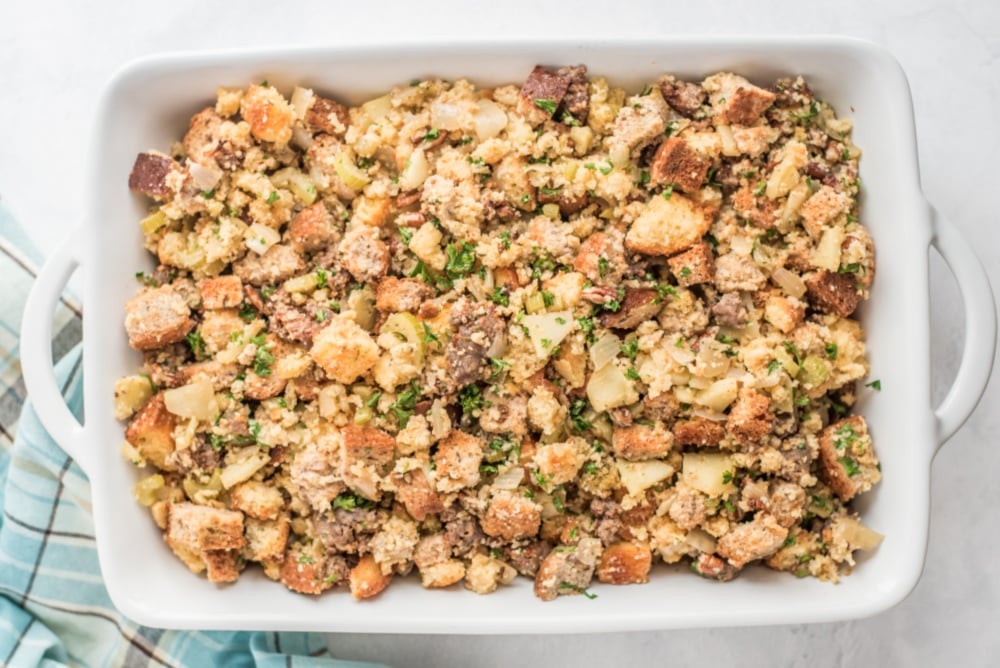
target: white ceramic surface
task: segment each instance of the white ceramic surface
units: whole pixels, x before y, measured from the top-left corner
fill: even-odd
[[[294,629],[429,633],[516,633],[571,632],[826,621],[874,614],[900,601],[916,583],[923,563],[927,537],[930,463],[936,449],[971,413],[989,375],[995,332],[993,300],[975,257],[949,225],[933,217],[919,189],[912,113],[907,84],[896,62],[882,50],[863,43],[836,39],[704,39],[655,42],[572,41],[464,46],[306,50],[164,57],[134,64],[115,79],[99,109],[88,182],[89,200],[81,230],[54,255],[36,286],[25,320],[24,361],[29,388],[46,425],[91,477],[101,567],[111,595],[122,610],[137,621],[162,627]],[[694,78],[724,68],[762,80],[802,72],[819,94],[856,122],[855,141],[863,147],[864,217],[881,252],[872,302],[861,311],[869,336],[873,376],[881,379],[885,394],[864,393],[860,407],[869,419],[885,472],[885,481],[859,504],[866,522],[888,537],[839,587],[755,569],[725,586],[661,569],[648,587],[597,587],[598,602],[571,596],[546,605],[532,598],[527,580],[486,598],[463,592],[426,592],[414,581],[396,583],[376,601],[359,606],[341,594],[308,600],[250,573],[224,592],[191,575],[164,547],[145,510],[132,503],[130,488],[136,475],[111,446],[121,440],[121,426],[112,419],[109,399],[115,378],[134,369],[139,357],[129,352],[120,321],[120,306],[134,290],[133,272],[149,264],[136,223],[146,205],[123,186],[136,151],[165,146],[183,131],[187,118],[210,98],[216,86],[266,78],[282,87],[301,82],[355,103],[393,84],[430,74],[452,78],[468,74],[483,84],[520,80],[533,64],[585,62],[592,70],[632,89],[663,70]],[[928,247],[933,242],[953,266],[970,313],[965,360],[953,390],[935,413],[931,407],[928,271]],[[86,418],[81,428],[57,401],[46,358],[46,319],[59,288],[78,262],[84,274]]]

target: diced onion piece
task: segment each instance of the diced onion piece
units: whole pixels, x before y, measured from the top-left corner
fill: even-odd
[[[514,490],[520,485],[524,477],[524,470],[522,466],[515,465],[509,468],[495,478],[492,487],[496,489]]]
[[[841,249],[845,236],[844,228],[837,226],[826,228],[820,241],[814,251],[812,261],[815,266],[834,272],[839,269],[841,258]]]
[[[193,418],[204,421],[210,421],[218,414],[218,408],[212,383],[207,379],[176,388],[172,388],[164,391],[164,398],[165,406],[169,412],[180,417]]]
[[[574,148],[577,155],[584,155],[589,151],[594,134],[592,129],[587,126],[572,126],[569,131],[570,138],[573,143]]]
[[[308,130],[300,126],[294,126],[292,132],[292,144],[306,152],[311,147],[314,142],[314,137]]]
[[[305,118],[306,114],[313,103],[314,97],[314,92],[310,89],[297,86],[294,89],[290,98],[290,103],[296,119],[301,119]]]
[[[527,313],[532,314],[543,312],[546,308],[545,305],[544,296],[539,292],[533,292],[526,297],[524,303],[524,308]]]
[[[438,101],[432,104],[430,111],[431,115],[430,120],[430,124],[434,128],[446,131],[457,130],[465,127],[469,115],[468,110],[464,107],[454,103]]]
[[[541,357],[549,356],[573,328],[574,322],[571,311],[558,311],[556,312],[535,314],[525,316],[522,320],[522,324],[526,327],[537,354]]]
[[[689,532],[685,538],[685,542],[689,545],[700,551],[709,554],[716,552],[716,539],[705,531],[700,529],[694,529]]]
[[[353,160],[353,155],[349,152],[342,151],[335,156],[334,161],[334,171],[346,187],[355,191],[359,191],[371,181],[367,173],[356,165]]]
[[[244,458],[236,462],[225,467],[222,471],[221,476],[221,481],[224,488],[229,489],[236,485],[249,479],[259,470],[267,464],[270,458],[268,453],[257,450]]]
[[[715,422],[724,422],[728,419],[726,414],[721,412],[700,408],[696,408],[691,411],[692,416]]]
[[[559,220],[560,216],[560,210],[558,204],[554,203],[547,203],[542,206],[542,213],[547,217],[553,220]]]
[[[653,460],[642,462],[629,462],[618,460],[616,464],[622,484],[631,496],[637,496],[650,487],[672,476],[675,471],[671,465],[663,461]]]
[[[429,164],[426,158],[425,151],[421,148],[417,148],[408,158],[402,171],[399,177],[399,185],[402,190],[407,191],[414,190],[422,186],[429,174]]]
[[[734,470],[734,465],[731,458],[727,455],[722,453],[710,453],[692,452],[683,454],[681,479],[689,486],[710,496],[715,497],[735,492],[736,488],[732,481]]]
[[[609,159],[610,163],[616,166],[620,166],[627,165],[630,158],[628,145],[621,143],[613,144],[609,153]]]
[[[153,395],[153,388],[150,377],[136,374],[123,377],[117,380],[114,387],[114,398],[115,418],[119,420],[126,419],[135,413]]]
[[[376,315],[375,306],[375,296],[374,291],[368,284],[365,287],[351,292],[348,298],[348,306],[354,313],[354,318],[358,325],[364,329],[370,331],[374,325]]]
[[[678,364],[685,365],[692,363],[695,359],[695,354],[688,346],[682,343],[680,347],[673,343],[668,349],[668,353]]]
[[[280,233],[275,229],[259,223],[254,223],[248,229],[245,234],[247,248],[260,255],[265,254],[271,247],[280,242]]]
[[[714,340],[708,340],[702,342],[696,357],[697,361],[697,373],[701,376],[707,378],[715,378],[721,376],[726,373],[730,366],[730,358],[723,352],[728,349],[726,345]]]
[[[679,385],[674,388],[674,393],[677,400],[682,403],[692,404],[695,402],[696,394],[695,390],[685,385]]]
[[[198,188],[206,193],[214,189],[221,179],[222,175],[222,171],[218,169],[202,165],[196,162],[190,161],[188,167],[190,173],[194,182]]]
[[[381,327],[381,333],[390,333],[400,340],[413,344],[415,351],[413,361],[418,367],[422,365],[424,357],[424,333],[421,323],[412,313],[406,312],[391,313]]]
[[[145,235],[149,235],[155,232],[162,227],[167,224],[168,220],[164,212],[160,208],[158,210],[146,217],[140,222],[140,226]]]
[[[858,549],[868,550],[873,549],[879,545],[884,539],[883,535],[866,526],[856,519],[851,517],[841,517],[836,521],[844,526],[844,535],[851,546]]]
[[[288,279],[281,285],[288,293],[305,293],[314,291],[318,287],[316,274],[306,274]]]
[[[755,237],[745,234],[737,233],[732,236],[730,243],[732,252],[741,255],[749,255],[753,249],[755,241]]]
[[[143,506],[148,507],[157,501],[157,491],[164,487],[165,481],[161,474],[154,474],[140,479],[134,488],[134,495],[138,503]]]
[[[497,136],[506,127],[508,120],[506,113],[493,101],[486,99],[478,100],[478,110],[474,116],[474,122],[475,132],[480,142]]]
[[[392,110],[391,97],[387,94],[371,100],[361,105],[361,111],[370,123],[376,122],[384,117]]]
[[[590,348],[590,356],[595,370],[599,370],[611,362],[619,355],[621,343],[619,337],[614,334],[609,332],[596,341]]]
[[[733,378],[725,378],[715,382],[708,388],[697,394],[694,402],[720,412],[724,410],[735,400],[738,392],[738,381]]]
[[[716,130],[721,140],[723,156],[731,157],[740,156],[740,152],[730,125],[721,124],[716,126]]]
[[[590,402],[594,409],[600,412],[617,407],[637,402],[639,397],[632,382],[628,380],[617,366],[613,364],[608,364],[593,374],[588,382],[586,390]]]
[[[806,291],[806,286],[799,276],[783,267],[778,267],[772,272],[771,277],[775,284],[788,295],[797,298],[802,298]]]

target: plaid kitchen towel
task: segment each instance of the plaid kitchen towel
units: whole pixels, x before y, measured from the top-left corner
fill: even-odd
[[[38,257],[24,242],[23,234],[0,202],[0,275],[5,283],[0,295],[0,666],[32,667],[37,666],[328,666],[344,668],[374,665],[332,659],[320,634],[289,633],[168,631],[140,626],[123,617],[113,606],[101,581],[89,508],[89,484],[84,474],[49,437],[26,399],[18,355],[18,335],[24,300],[32,282]],[[82,412],[81,325],[80,308],[68,297],[59,306],[54,326],[54,359],[61,359],[56,371],[69,407],[79,417]]]

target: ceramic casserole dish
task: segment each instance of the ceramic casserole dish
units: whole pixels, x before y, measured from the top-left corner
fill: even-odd
[[[920,191],[911,96],[899,63],[878,46],[846,38],[706,38],[644,41],[562,41],[292,49],[156,56],[129,65],[112,80],[100,104],[87,174],[87,202],[80,226],[52,255],[36,283],[27,307],[22,342],[25,376],[33,403],[47,429],[90,477],[100,566],[113,602],[132,620],[155,627],[430,633],[531,633],[604,631],[831,621],[872,615],[901,601],[917,583],[925,557],[929,518],[930,464],[935,453],[972,412],[989,378],[996,333],[995,304],[982,266],[954,228],[938,217]],[[865,392],[857,411],[867,417],[885,479],[856,505],[865,523],[886,536],[879,549],[863,554],[854,572],[836,585],[753,567],[726,585],[695,577],[676,568],[655,567],[648,585],[631,587],[596,586],[597,600],[567,596],[547,604],[532,596],[527,578],[486,597],[462,590],[424,590],[414,576],[398,582],[376,599],[359,603],[342,591],[315,598],[294,594],[256,572],[247,572],[234,586],[218,587],[190,574],[164,543],[159,530],[131,495],[138,473],[119,453],[124,427],[114,419],[112,401],[114,380],[133,371],[142,361],[126,340],[123,305],[135,290],[134,273],[152,267],[138,224],[148,203],[126,187],[135,154],[153,148],[164,149],[185,131],[189,117],[210,102],[219,85],[240,86],[266,78],[284,92],[301,83],[354,105],[417,77],[468,78],[483,86],[522,81],[535,64],[578,64],[634,92],[665,71],[693,81],[720,70],[734,71],[764,85],[782,76],[803,74],[818,96],[855,123],[854,142],[863,150],[861,217],[875,239],[878,269],[871,297],[859,313],[867,333],[872,377],[881,380],[882,392]],[[953,270],[965,300],[966,326],[965,354],[953,387],[939,407],[931,406],[928,254],[933,245]],[[63,402],[56,386],[49,346],[54,305],[69,276],[78,269],[83,272],[85,420],[78,424]]]

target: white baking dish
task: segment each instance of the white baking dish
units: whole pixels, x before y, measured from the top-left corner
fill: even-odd
[[[995,308],[985,272],[954,228],[937,217],[920,192],[911,98],[903,71],[887,52],[868,43],[842,38],[712,38],[661,41],[539,42],[395,46],[358,49],[320,48],[161,56],[140,61],[121,71],[109,85],[99,111],[88,177],[88,200],[81,226],[52,256],[35,285],[25,314],[22,347],[26,381],[35,406],[48,430],[90,476],[101,569],[113,601],[132,620],[159,627],[434,633],[517,633],[572,632],[827,621],[869,615],[899,603],[915,585],[924,561],[929,517],[929,469],[934,453],[974,409],[990,374],[996,331]],[[878,270],[871,301],[861,310],[868,334],[873,378],[881,379],[882,393],[864,392],[859,409],[867,416],[883,466],[884,481],[859,504],[865,522],[887,537],[839,586],[754,568],[726,585],[657,566],[649,585],[628,587],[596,586],[597,600],[568,596],[547,604],[533,597],[527,579],[484,598],[463,590],[427,591],[413,578],[397,582],[376,600],[358,604],[341,590],[316,599],[291,593],[252,570],[232,586],[219,588],[192,574],[167,549],[146,510],[134,502],[131,491],[137,473],[119,454],[123,426],[112,417],[113,380],[134,370],[140,359],[126,344],[122,305],[135,291],[134,273],[151,265],[138,224],[148,203],[126,189],[127,176],[137,151],[165,148],[185,131],[188,118],[212,99],[216,87],[267,79],[287,91],[298,82],[353,103],[417,77],[471,78],[482,85],[521,81],[535,64],[587,64],[591,71],[635,90],[662,71],[694,79],[719,70],[733,70],[766,84],[783,75],[803,74],[820,96],[855,123],[854,141],[862,148],[863,219],[877,244]],[[948,398],[937,408],[930,406],[928,251],[933,244],[956,274],[966,305],[965,357]],[[48,345],[54,304],[69,275],[78,267],[84,272],[85,421],[77,424],[61,400],[54,379]]]

